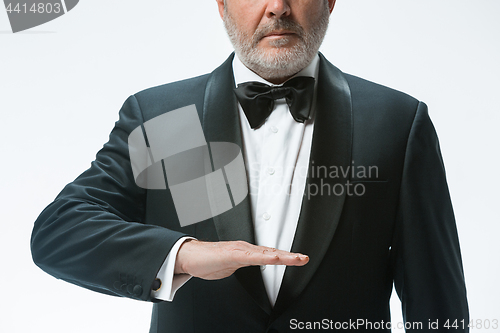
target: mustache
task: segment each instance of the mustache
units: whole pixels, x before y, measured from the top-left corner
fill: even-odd
[[[302,38],[304,34],[304,30],[301,25],[289,18],[280,18],[261,27],[257,29],[253,36],[253,40],[255,44],[257,43],[268,34],[278,30],[286,30],[292,32],[296,34],[301,38]]]

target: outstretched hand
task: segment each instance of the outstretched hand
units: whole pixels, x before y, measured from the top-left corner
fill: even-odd
[[[204,242],[196,240],[187,240],[181,246],[178,252],[176,260],[174,274],[186,274],[208,280],[222,279],[231,275],[238,269],[242,267],[256,265],[275,265],[302,266],[309,262],[309,257],[305,255],[297,253],[293,253],[262,246],[258,246],[242,241],[212,242]]]

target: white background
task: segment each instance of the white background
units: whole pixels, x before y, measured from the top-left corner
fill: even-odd
[[[22,33],[12,34],[5,11],[0,10],[0,142],[1,151],[0,206],[2,229],[0,235],[0,283],[2,290],[0,304],[0,332],[123,332],[148,332],[151,304],[97,294],[55,279],[41,271],[32,263],[29,244],[33,223],[44,207],[49,204],[63,187],[88,167],[107,138],[123,102],[131,94],[148,87],[210,72],[232,52],[217,11],[215,0],[177,1],[130,0],[112,1],[82,0],[72,11],[56,20]],[[344,71],[406,92],[427,103],[440,139],[460,236],[471,315],[473,319],[500,319],[498,278],[500,274],[499,161],[499,62],[500,2],[495,0],[419,0],[339,0],[332,16],[330,28],[322,49],[327,58]],[[393,298],[394,322],[401,320],[398,302]]]

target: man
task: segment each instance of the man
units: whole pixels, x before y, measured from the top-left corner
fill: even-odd
[[[33,257],[38,266],[57,277],[98,292],[155,302],[150,332],[284,332],[304,328],[313,330],[332,329],[371,331],[390,330],[389,300],[394,282],[402,304],[408,331],[442,331],[448,325],[453,331],[467,332],[468,312],[458,239],[437,138],[424,104],[404,94],[341,72],[318,53],[336,0],[216,0],[236,53],[211,74],[142,91],[126,100],[109,141],[98,154],[90,169],[68,185],[36,221],[32,238]],[[207,141],[235,142],[243,150],[250,195],[232,209],[204,221],[181,228],[171,190],[149,190],[137,186],[128,146],[130,134],[151,120],[194,103]]]

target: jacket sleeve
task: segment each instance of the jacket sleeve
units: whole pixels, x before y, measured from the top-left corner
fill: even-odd
[[[128,150],[128,135],[144,122],[136,97],[132,96],[127,99],[120,111],[119,119],[111,133],[108,141],[98,153],[90,168],[65,187],[52,203],[44,210],[35,222],[31,240],[31,249],[34,262],[42,269],[55,277],[98,292],[144,300],[150,300],[151,286],[162,264],[175,242],[185,234],[157,226],[144,224],[146,197],[147,191],[135,185]]]
[[[410,329],[406,332],[436,332],[436,329],[429,329],[429,323],[438,325],[438,331],[468,332],[468,324],[469,316],[464,277],[457,231],[443,163],[436,133],[427,112],[427,106],[423,103],[419,103],[409,136],[407,144],[400,195],[395,237],[391,251],[393,263],[395,288],[402,302],[403,318],[408,323],[422,322],[422,328],[414,330]],[[450,325],[450,330],[446,329],[445,324]],[[453,328],[454,321],[459,328]]]

